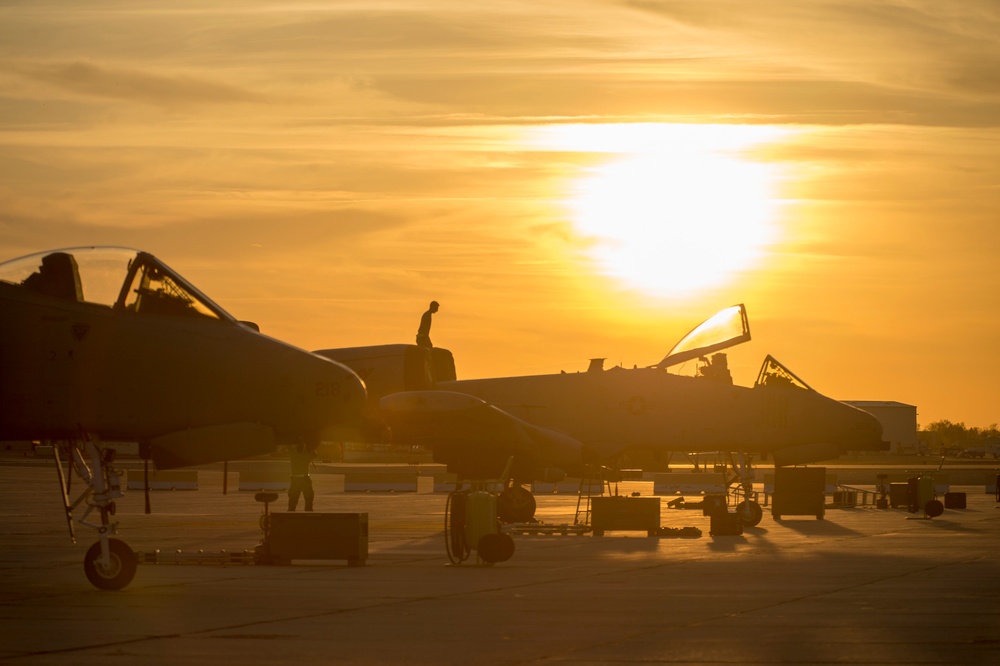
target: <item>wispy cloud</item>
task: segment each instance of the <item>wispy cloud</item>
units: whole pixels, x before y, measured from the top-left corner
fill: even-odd
[[[961,3],[941,3],[930,0],[900,1],[843,0],[838,2],[812,3],[755,2],[752,8],[733,0],[697,3],[649,0],[630,0],[627,4],[672,24],[686,25],[714,44],[729,44],[734,65],[754,61],[767,62],[790,78],[873,84],[886,89],[922,94],[932,103],[942,104],[935,96],[951,97],[955,103],[987,102],[996,105],[998,58],[996,35],[1000,29],[1000,6],[989,0],[973,0]]]
[[[82,95],[121,101],[137,102],[168,108],[192,106],[243,103],[260,103],[269,101],[266,96],[237,86],[187,74],[160,74],[132,69],[105,66],[85,61],[9,64],[8,69],[24,77],[45,83],[59,89]]]

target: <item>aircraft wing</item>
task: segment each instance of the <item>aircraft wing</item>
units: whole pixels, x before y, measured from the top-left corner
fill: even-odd
[[[433,451],[436,461],[448,464],[450,470],[465,478],[498,478],[510,456],[514,458],[512,473],[515,478],[544,478],[552,474],[551,468],[555,467],[562,471],[580,468],[590,457],[584,445],[573,437],[528,423],[476,397],[462,393],[445,391],[416,391],[390,394],[380,400],[381,415],[391,429],[393,441],[398,444],[423,446]]]

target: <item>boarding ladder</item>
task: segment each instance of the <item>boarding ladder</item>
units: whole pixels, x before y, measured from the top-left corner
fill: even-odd
[[[578,490],[578,497],[574,521],[574,525],[590,526],[592,511],[591,505],[592,493],[594,481],[598,481],[602,490],[601,495],[603,495],[604,487],[606,483],[598,470],[597,478],[591,478],[594,476],[588,473],[586,478],[581,478]]]

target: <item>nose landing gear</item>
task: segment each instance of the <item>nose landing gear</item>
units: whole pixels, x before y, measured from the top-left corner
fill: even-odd
[[[734,493],[737,497],[741,496],[745,498],[737,503],[736,512],[741,518],[744,527],[754,527],[761,522],[763,515],[763,510],[758,502],[751,499],[753,489],[754,473],[751,456],[743,453],[731,454],[731,464],[737,476],[728,483],[732,484],[738,481],[739,485],[734,488]]]
[[[134,578],[138,562],[134,552],[122,541],[109,537],[117,532],[118,523],[110,521],[116,510],[115,500],[123,496],[120,484],[119,472],[113,467],[116,451],[112,449],[102,449],[97,442],[84,434],[83,441],[68,443],[69,471],[65,473],[60,459],[58,446],[53,447],[62,497],[71,539],[75,543],[74,522],[96,529],[99,539],[88,550],[84,558],[84,571],[87,578],[99,590],[119,590],[127,586]],[[86,488],[78,498],[71,503],[68,496],[69,488],[66,476],[75,472],[86,484]],[[72,514],[73,510],[85,501],[88,506],[82,517],[75,521]],[[100,514],[100,524],[87,522],[87,518],[94,510]]]

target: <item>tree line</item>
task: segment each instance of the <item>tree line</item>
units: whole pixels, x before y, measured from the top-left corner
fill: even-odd
[[[954,423],[948,420],[940,420],[932,423],[925,427],[919,429],[918,438],[934,446],[945,447],[968,446],[984,446],[991,439],[1000,439],[1000,431],[997,424],[993,424],[986,428],[974,427],[967,427],[964,422]]]

